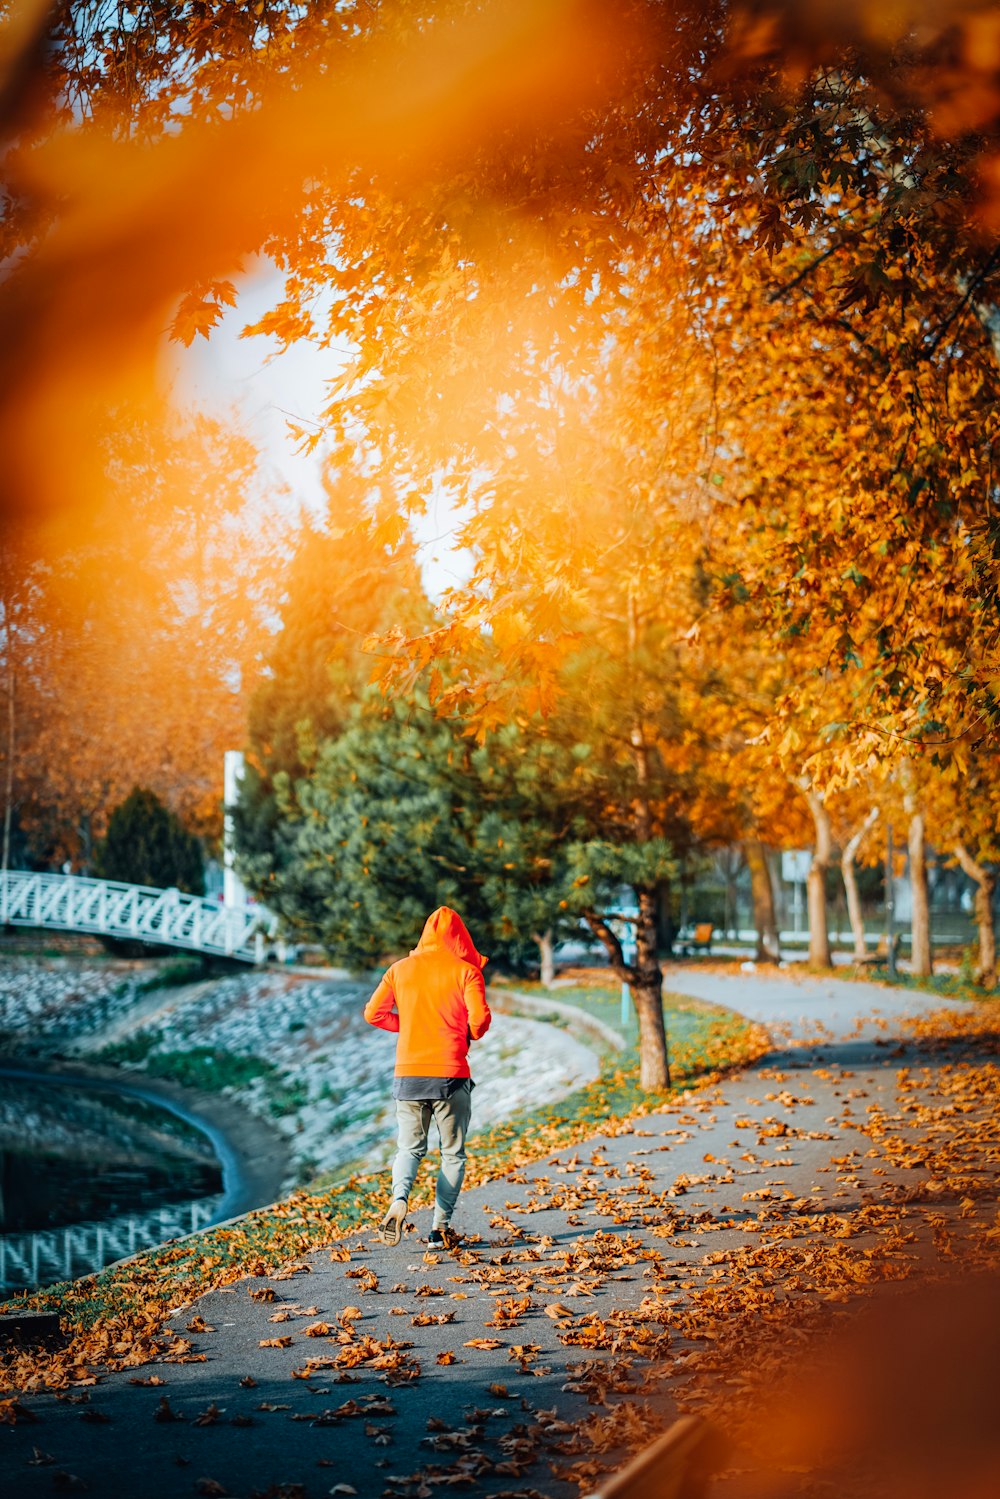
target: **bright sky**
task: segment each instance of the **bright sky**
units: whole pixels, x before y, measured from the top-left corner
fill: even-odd
[[[207,341],[198,336],[189,349],[170,344],[166,357],[180,406],[192,405],[232,421],[260,450],[266,467],[289,488],[292,514],[302,505],[319,516],[325,512],[326,501],[320,478],[323,460],[321,450],[307,456],[298,453],[286,423],[290,420],[309,429],[324,404],[327,382],[335,378],[341,366],[336,352],[303,342],[282,353],[275,338],[240,339],[240,329],[259,318],[279,298],[281,277],[268,269],[241,282],[238,307],[228,310]],[[454,547],[455,513],[445,494],[436,489],[429,498],[426,514],[413,522],[425,587],[433,598],[468,575],[468,558]]]

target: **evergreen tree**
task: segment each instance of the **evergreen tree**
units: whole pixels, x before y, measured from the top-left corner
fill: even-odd
[[[565,860],[559,849],[575,829],[571,819],[560,818],[545,790],[553,778],[545,757],[513,728],[495,736],[488,747],[474,744],[457,721],[436,718],[425,700],[387,703],[374,692],[354,707],[344,731],[318,745],[312,772],[294,782],[284,770],[275,777],[274,817],[266,831],[271,851],[265,863],[256,847],[247,854],[244,832],[254,809],[243,806],[238,820],[243,875],[294,936],[321,943],[334,957],[353,965],[368,964],[413,945],[428,913],[442,903],[460,910],[480,947],[505,964],[522,968],[541,935],[554,942],[575,924],[565,904]],[[253,836],[265,836],[259,820]]]
[[[568,898],[571,893],[570,849],[587,827],[578,779],[573,795],[566,795],[575,772],[583,772],[590,750],[577,744],[567,749],[545,736],[537,723],[524,730],[510,724],[498,730],[472,753],[471,762],[476,781],[476,795],[466,820],[466,835],[484,903],[502,940],[537,944],[542,982],[549,984],[554,976],[554,948],[561,939],[579,933],[580,921]]]
[[[178,818],[148,789],[135,787],[126,799],[110,815],[107,836],[98,849],[97,866],[99,875],[106,879],[160,888],[174,887],[195,894],[204,894],[203,856],[200,841],[186,830]]]

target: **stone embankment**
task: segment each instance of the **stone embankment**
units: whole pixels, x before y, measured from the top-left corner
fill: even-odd
[[[83,961],[73,957],[38,958],[26,956],[5,957],[0,964],[0,1051],[47,1055],[88,1036],[102,1033],[116,1018],[126,1014],[136,1001],[138,987],[150,967],[133,962]]]

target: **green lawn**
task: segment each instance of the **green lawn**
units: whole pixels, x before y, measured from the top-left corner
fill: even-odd
[[[599,971],[593,975],[565,987],[546,988],[537,982],[505,980],[490,986],[502,992],[514,994],[521,993],[542,1001],[550,1000],[559,1005],[572,1005],[609,1026],[628,1043],[635,1044],[638,1033],[635,1012],[630,999],[626,1000],[624,1020],[621,985],[611,976]],[[664,989],[663,996],[665,1022],[669,1040],[687,1043],[698,1035],[699,1018],[707,1014],[724,1015],[731,1013],[721,1008]],[[553,1010],[552,1023],[562,1024],[562,1020]]]

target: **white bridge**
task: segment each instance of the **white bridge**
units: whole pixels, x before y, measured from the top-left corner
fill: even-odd
[[[87,933],[178,948],[254,963],[263,962],[276,930],[276,917],[261,907],[222,904],[173,889],[164,890],[79,876],[8,871],[0,873],[0,923]]]
[[[214,1222],[223,1199],[217,1195],[97,1222],[85,1222],[62,1227],[0,1236],[0,1297],[98,1271],[106,1265],[196,1231]]]

